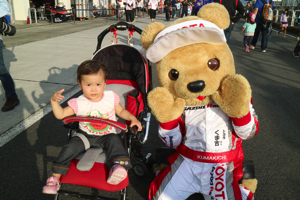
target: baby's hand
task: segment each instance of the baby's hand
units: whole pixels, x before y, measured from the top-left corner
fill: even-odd
[[[137,126],[138,128],[137,132],[138,131],[141,131],[142,129],[141,122],[135,118],[136,119],[131,120],[131,122],[130,127]]]
[[[51,100],[54,101],[58,102],[62,100],[62,99],[65,97],[61,95],[64,90],[64,89],[61,90],[56,92],[52,95]]]

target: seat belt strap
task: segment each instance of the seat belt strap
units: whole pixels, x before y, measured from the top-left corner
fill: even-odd
[[[85,150],[89,149],[90,148],[90,144],[86,136],[80,133],[77,133],[77,132],[72,136],[75,137],[76,136],[80,138],[84,144],[85,148]]]

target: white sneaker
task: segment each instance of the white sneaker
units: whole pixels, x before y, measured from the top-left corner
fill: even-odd
[[[251,45],[250,47],[251,49],[255,49],[255,46]]]
[[[262,50],[263,53],[267,52],[265,51],[267,50]]]

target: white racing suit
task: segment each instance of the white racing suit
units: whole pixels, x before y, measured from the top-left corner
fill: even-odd
[[[152,182],[149,191],[149,200],[153,199],[162,200],[177,200],[186,199],[194,193],[202,193],[206,200],[223,200],[227,199],[234,200],[249,200],[254,199],[252,194],[248,189],[238,185],[238,181],[243,175],[242,163],[244,158],[242,146],[242,140],[250,139],[256,135],[259,129],[257,117],[251,103],[249,103],[250,111],[247,115],[241,118],[231,118],[225,113],[215,104],[210,104],[202,106],[186,106],[184,111],[181,117],[173,121],[166,123],[160,123],[159,132],[159,136],[166,145],[170,147],[177,147],[175,153],[168,158],[170,165],[159,173]]]

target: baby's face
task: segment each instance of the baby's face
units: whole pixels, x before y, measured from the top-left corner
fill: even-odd
[[[81,80],[82,81],[78,82],[80,87],[82,90],[85,97],[94,102],[101,100],[102,96],[103,96],[103,92],[106,85],[106,81],[104,75],[104,74],[101,69],[97,74],[82,75],[81,78]]]

